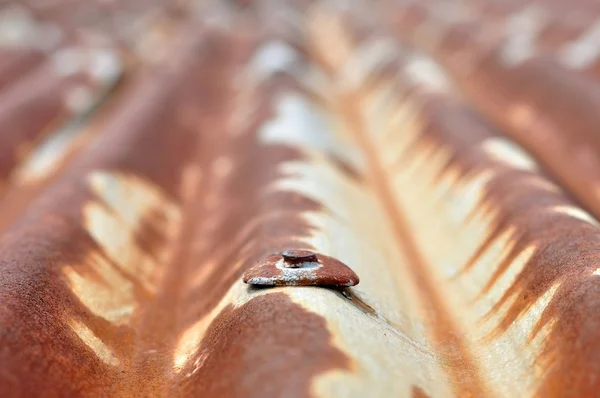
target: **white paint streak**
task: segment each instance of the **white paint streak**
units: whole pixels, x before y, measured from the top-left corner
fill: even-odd
[[[49,51],[55,48],[58,43],[62,40],[63,35],[61,30],[55,25],[49,22],[45,22],[41,23],[35,20],[32,14],[26,9],[22,7],[10,7],[0,12],[0,47],[13,47],[21,49],[24,47],[31,47],[39,49],[43,51]]]
[[[288,285],[297,285],[299,280],[316,280],[317,276],[315,270],[322,267],[322,264],[314,262],[306,263],[303,264],[302,268],[287,268],[283,265],[284,263],[282,259],[276,264],[276,268],[281,269],[281,277],[277,277],[271,278],[275,280],[280,280],[284,281]]]
[[[262,277],[253,277],[248,280],[248,284],[255,285],[262,285],[266,286],[271,285],[275,285],[275,280],[274,278]]]
[[[600,21],[598,21],[589,28],[576,40],[564,46],[557,56],[559,61],[566,67],[574,69],[582,69],[587,67],[595,61],[597,60],[600,53]]]
[[[522,314],[513,325],[512,328],[518,328],[524,338],[530,336],[541,319],[543,313],[546,308],[556,293],[556,292],[561,283],[556,283],[550,287],[547,291],[542,294],[535,303],[533,303],[526,313]]]
[[[273,289],[267,289],[263,292],[254,295],[250,295],[247,285],[238,280],[238,282],[234,283],[224,295],[221,300],[210,312],[184,331],[175,348],[173,356],[173,370],[177,373],[181,372],[197,352],[198,356],[193,363],[194,367],[184,377],[190,377],[200,369],[206,360],[206,353],[202,352],[198,352],[204,335],[214,318],[223,311],[224,308],[230,304],[243,304],[252,297],[266,293],[270,293],[277,290]]]
[[[16,7],[0,12],[0,46],[8,46],[21,44],[24,42],[28,41],[34,29],[34,21],[30,11],[20,7],[16,8]]]
[[[103,49],[94,49],[89,52],[90,61],[89,66],[89,73],[93,79],[103,85],[108,85],[113,83],[122,72],[122,65],[118,55],[115,51]]]
[[[483,142],[482,147],[485,152],[495,158],[495,159],[508,165],[519,169],[532,171],[538,169],[535,160],[526,152],[516,144],[504,138],[495,137],[493,138],[487,139]]]
[[[574,206],[566,205],[560,206],[554,206],[550,208],[550,211],[557,213],[565,214],[594,225],[599,225],[598,221],[590,214],[584,210],[580,208]]]
[[[346,146],[335,137],[327,121],[319,108],[315,106],[302,96],[292,93],[285,93],[278,97],[276,111],[277,117],[264,124],[261,128],[259,134],[259,139],[262,143],[270,145],[279,144],[302,147],[308,149],[322,151],[336,156],[355,166],[362,166],[360,154],[356,149]]]
[[[122,66],[119,58],[115,52],[103,49],[86,49],[73,47],[60,50],[53,55],[52,60],[55,70],[59,75],[67,77],[80,73],[86,73],[95,82],[105,85],[112,84],[122,72]]]
[[[34,150],[34,153],[23,162],[15,172],[15,180],[21,183],[27,184],[36,182],[44,179],[56,171],[62,160],[64,160],[75,142],[81,127],[80,122],[75,122],[60,130]]]
[[[508,66],[516,66],[535,55],[536,49],[536,41],[540,32],[545,26],[547,19],[543,9],[535,5],[530,5],[510,15],[505,25],[506,29],[506,40],[501,49],[502,58]]]
[[[409,77],[416,82],[424,85],[429,89],[440,92],[445,92],[449,91],[451,87],[449,79],[439,65],[429,57],[418,55],[420,56],[413,56],[406,64],[406,68],[405,70]]]
[[[277,114],[277,118],[270,121],[261,128],[259,138],[262,142],[273,144],[280,143],[329,149],[334,143],[328,135],[323,133],[326,128],[324,120],[316,111],[306,99],[296,94],[287,93],[278,98],[276,110]]]
[[[165,270],[164,264],[169,257],[169,252],[164,245],[164,250],[158,250],[152,255],[143,250],[137,242],[135,234],[144,222],[153,223],[147,228],[153,228],[164,233],[165,242],[177,233],[181,219],[180,208],[171,201],[159,187],[144,179],[132,174],[95,171],[89,177],[89,185],[99,201],[89,203],[83,208],[84,224],[88,232],[103,249],[105,254],[109,257],[126,273],[134,277],[150,292],[155,292],[157,284]],[[146,219],[147,216],[158,210],[164,217]]]
[[[369,76],[373,73],[375,69],[388,62],[390,62],[398,56],[398,47],[396,43],[392,38],[384,37],[378,37],[362,44],[353,52],[350,58],[345,64],[341,72],[342,81],[349,86],[349,89],[356,89],[360,87]]]
[[[297,52],[289,45],[282,41],[270,41],[261,46],[257,51],[250,64],[249,69],[254,78],[259,81],[264,80],[278,72],[290,71],[299,58]]]
[[[72,329],[77,335],[97,356],[102,362],[112,366],[117,366],[120,362],[118,359],[108,346],[101,341],[93,332],[93,331],[84,324],[78,321],[73,320],[69,320],[69,323]]]
[[[68,281],[72,291],[91,312],[115,325],[124,325],[128,324],[131,316],[137,307],[133,283],[127,278],[105,258],[100,254],[92,251],[83,262],[95,271],[99,278],[94,278],[81,272],[80,264],[73,266],[64,266],[63,272]]]

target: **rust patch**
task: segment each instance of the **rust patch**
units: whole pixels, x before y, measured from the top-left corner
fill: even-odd
[[[600,366],[595,359],[600,351],[595,332],[600,320],[594,309],[599,299],[596,271],[600,257],[600,231],[590,216],[589,221],[551,210],[562,206],[575,207],[564,192],[545,189],[535,183],[544,180],[550,184],[550,180],[538,171],[526,170],[506,166],[503,162],[495,160],[482,151],[481,143],[499,134],[464,104],[451,100],[421,95],[415,100],[422,104],[421,115],[427,122],[419,140],[408,150],[416,153],[433,144],[435,148],[453,150],[443,170],[459,170],[459,178],[467,178],[486,170],[493,170],[494,177],[485,183],[480,207],[489,209],[488,216],[492,216],[492,230],[464,268],[468,271],[505,231],[513,230],[508,240],[514,244],[500,263],[490,279],[482,288],[481,293],[486,293],[493,287],[515,259],[528,247],[536,248],[513,283],[490,310],[488,316],[508,305],[508,311],[489,339],[495,339],[505,332],[551,288],[558,287],[529,338],[530,342],[547,325],[552,326],[536,362],[544,371],[543,380],[536,394],[541,397],[567,393],[579,396],[590,396],[598,387],[598,382],[593,377],[579,376],[595,374],[600,371]],[[470,126],[466,132],[461,126]]]
[[[317,222],[335,212],[290,186],[304,182],[297,165],[318,173],[323,161],[334,166],[367,194],[374,187],[390,214],[398,241],[412,257],[412,280],[398,283],[415,283],[425,310],[412,303],[404,314],[411,323],[425,321],[424,344],[434,345],[434,359],[453,382],[457,395],[490,395],[485,377],[476,367],[481,361],[452,313],[448,314],[442,288],[431,283],[413,227],[403,220],[410,213],[397,210],[383,174],[400,170],[403,158],[379,165],[381,148],[369,149],[372,174],[366,175],[341,154],[319,146],[317,135],[299,140],[297,126],[310,111],[283,121],[280,106],[289,94],[327,111],[336,105],[298,78],[317,58],[302,36],[307,12],[315,2],[256,2],[248,7],[217,2],[202,9],[203,27],[186,30],[174,41],[170,31],[194,14],[192,2],[169,5],[156,1],[90,3],[64,0],[47,4],[27,2],[34,15],[57,25],[71,44],[95,43],[120,48],[128,62],[128,89],[109,112],[95,140],[85,138],[53,172],[23,188],[13,172],[45,135],[80,115],[65,102],[66,91],[79,85],[98,88],[85,72],[67,77],[52,75],[45,53],[0,50],[0,173],[3,210],[0,215],[0,396],[100,395],[307,396],[317,376],[332,370],[349,370],[349,358],[334,345],[325,319],[302,308],[282,293],[265,292],[237,308],[229,304],[229,292],[258,293],[239,284],[241,274],[257,272],[251,265],[289,247],[317,250],[323,232]],[[469,4],[481,14],[456,26],[430,1],[395,2],[408,12],[391,12],[386,16],[399,22],[402,38],[435,52],[477,104],[462,102],[454,91],[446,98],[431,96],[404,76],[392,86],[421,107],[422,133],[403,156],[452,152],[437,178],[444,185],[449,173],[460,183],[491,169],[493,177],[484,184],[481,207],[467,219],[484,215],[493,227],[458,277],[465,276],[500,238],[509,240],[511,248],[480,288],[482,296],[494,289],[523,251],[533,248],[522,270],[488,315],[506,314],[491,334],[473,347],[502,337],[551,291],[553,295],[528,340],[544,337],[532,380],[541,383],[538,396],[574,395],[593,396],[598,388],[600,318],[597,314],[600,236],[594,219],[575,207],[558,186],[539,186],[544,174],[509,167],[480,148],[485,140],[510,135],[530,150],[591,209],[598,207],[590,181],[596,181],[598,141],[594,136],[597,88],[590,84],[594,70],[579,75],[556,66],[546,54],[512,69],[499,64],[502,38],[487,34],[523,5]],[[274,38],[287,42],[299,57],[290,69],[273,67],[262,80],[241,75],[259,46]],[[348,102],[362,102],[364,94],[398,76],[402,59],[375,66],[360,92]],[[388,27],[364,14],[352,33],[358,42],[386,31]],[[545,30],[542,39],[548,49],[592,21],[589,17],[579,26]],[[357,287],[361,299],[343,291],[365,314],[380,315]],[[175,358],[182,338],[195,325],[199,325],[180,362]],[[335,283],[359,281],[344,268],[342,274],[314,276]],[[476,106],[507,131],[494,131],[470,105]],[[288,136],[265,138],[261,130],[273,123]],[[361,120],[350,103],[344,114],[359,131]],[[271,277],[281,270],[270,263],[258,271]],[[280,7],[284,25],[272,23],[273,8]],[[415,397],[427,396],[421,388],[402,384]],[[345,24],[362,15],[338,11]],[[371,358],[355,356],[368,375]],[[362,383],[364,373],[335,382]],[[169,50],[155,58],[150,55],[162,45]],[[158,40],[141,40],[156,34]]]
[[[274,254],[261,261],[256,265],[246,271],[243,277],[244,282],[252,285],[267,286],[321,286],[344,287],[354,286],[359,283],[359,278],[351,269],[341,262],[331,257],[319,254],[312,260],[308,260],[296,267],[285,266],[286,259],[279,254]]]
[[[97,51],[81,48],[67,48],[61,50],[42,64],[0,92],[0,126],[3,144],[0,148],[0,181],[5,180],[19,161],[25,157],[40,140],[63,125],[71,118],[80,116],[89,111],[98,103],[115,82],[119,74],[116,55],[105,50]]]
[[[426,320],[430,335],[439,353],[444,359],[444,369],[450,375],[455,393],[463,396],[484,396],[491,393],[478,367],[473,353],[469,350],[464,337],[459,330],[455,321],[445,309],[444,299],[440,295],[429,274],[428,266],[412,234],[403,209],[397,206],[388,171],[377,156],[377,148],[370,138],[360,107],[362,95],[367,95],[363,86],[357,90],[349,92],[339,91],[338,96],[338,109],[342,117],[346,118],[359,145],[364,149],[369,168],[367,179],[372,185],[389,217],[397,243],[407,255],[412,282],[418,287],[420,302],[427,314]],[[401,89],[411,92],[416,89],[409,79]]]
[[[120,109],[112,115],[101,137],[77,156],[49,188],[43,192],[5,233],[0,242],[0,262],[4,271],[0,280],[1,324],[11,326],[1,335],[0,363],[6,364],[0,377],[0,389],[4,396],[30,396],[40,392],[74,396],[87,395],[142,393],[139,380],[145,379],[148,387],[155,391],[169,379],[158,377],[167,361],[155,361],[160,356],[147,353],[164,347],[166,330],[175,322],[165,322],[163,306],[173,305],[162,299],[161,280],[150,280],[150,288],[140,280],[145,277],[141,259],[146,256],[152,263],[168,243],[165,207],[142,215],[137,226],[131,220],[143,203],[157,196],[178,203],[182,172],[196,143],[196,132],[178,122],[176,110],[182,99],[182,81],[190,88],[191,79],[185,79],[186,72],[194,70],[196,53],[184,48],[174,57],[179,73],[157,72],[141,79],[129,91]],[[130,284],[135,304],[145,304],[132,312],[124,305],[115,307],[116,313],[97,315],[93,310],[103,305],[99,291],[108,289],[113,300],[124,300],[124,290]],[[129,236],[130,245],[123,251],[118,247],[128,241],[111,237],[108,221],[119,226],[117,237]],[[99,171],[104,177],[95,192],[89,188],[89,178]],[[98,223],[86,224],[85,211],[94,205]],[[132,313],[128,323],[116,324],[126,313]],[[141,257],[123,261],[128,252]],[[152,266],[161,273],[166,263]],[[110,285],[114,281],[123,281],[119,286]],[[157,320],[159,327],[146,319]],[[83,298],[77,294],[97,296]]]
[[[310,388],[313,379],[318,375],[333,369],[350,370],[350,362],[346,355],[332,344],[332,337],[323,318],[306,310],[294,303],[283,292],[258,296],[238,308],[226,307],[211,324],[191,364],[182,374],[189,374],[187,379],[180,381],[183,395],[197,395],[228,398],[253,396],[302,398],[312,396]]]
[[[256,48],[256,43],[245,44],[224,42],[210,50],[214,52],[207,67],[206,108],[198,118],[203,135],[203,145],[198,154],[198,163],[205,172],[203,183],[204,189],[195,199],[199,218],[205,221],[193,228],[192,236],[201,237],[196,245],[190,246],[184,266],[192,276],[203,275],[202,279],[196,279],[183,298],[191,310],[184,315],[184,323],[189,326],[217,305],[230,286],[238,280],[244,271],[260,259],[274,252],[280,252],[289,247],[301,247],[311,250],[316,248],[303,242],[303,238],[310,236],[315,227],[302,216],[306,213],[322,211],[321,204],[299,193],[288,190],[266,190],[286,176],[280,166],[287,162],[305,160],[306,156],[300,148],[282,143],[264,143],[259,140],[260,131],[270,121],[279,117],[275,111],[278,95],[295,91],[296,87],[286,76],[277,75],[256,87],[252,84],[243,85],[237,90],[228,83],[232,81],[235,66],[245,64]],[[231,115],[241,106],[235,99],[250,95],[255,110],[242,125],[234,126]],[[245,54],[245,59],[237,59],[240,53]],[[203,263],[198,263],[197,258],[204,258]]]
[[[483,205],[498,212],[492,218],[492,231],[467,265],[466,270],[505,232],[512,229],[510,240],[514,244],[482,291],[486,292],[494,286],[510,265],[527,246],[536,248],[513,283],[491,310],[490,315],[503,307],[509,308],[491,338],[495,338],[504,332],[552,288],[557,288],[529,338],[534,339],[547,325],[551,328],[536,361],[544,373],[536,396],[593,396],[599,387],[598,374],[600,366],[597,360],[600,350],[597,335],[600,319],[597,308],[600,297],[598,286],[598,261],[600,257],[600,232],[594,223],[550,210],[562,206],[574,206],[565,193],[545,190],[533,184],[534,173],[507,169],[482,157],[476,143],[486,135],[469,131],[471,143],[443,137],[439,127],[435,133],[445,148],[452,147],[454,154],[449,163],[460,169],[463,175],[474,175],[484,169],[495,169],[497,177],[490,180],[484,190]],[[456,37],[454,48],[459,47],[482,61],[473,75],[464,75],[464,66],[452,60],[456,53],[451,42],[433,54],[446,64],[478,108],[504,129],[505,133],[531,151],[567,187],[597,215],[598,211],[596,191],[590,187],[599,179],[596,170],[598,141],[595,132],[597,112],[592,109],[597,101],[597,88],[582,75],[562,68],[542,53],[535,53],[533,59],[513,68],[502,66],[497,46],[502,42],[480,42]],[[402,36],[416,44],[427,46],[403,29]]]
[[[430,396],[423,391],[420,387],[414,386],[413,385],[412,392],[412,398],[430,398]]]
[[[28,50],[0,49],[0,93],[7,86],[17,80],[41,62],[44,58],[42,53],[38,51]]]

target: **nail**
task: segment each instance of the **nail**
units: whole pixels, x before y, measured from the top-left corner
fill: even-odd
[[[260,260],[253,266],[246,270],[243,276],[243,281],[249,285],[270,286],[309,286],[344,287],[354,286],[359,283],[359,278],[347,265],[336,259],[322,254],[318,254],[307,250],[287,250],[282,253],[275,253]]]
[[[318,258],[314,252],[307,250],[301,250],[289,249],[282,252],[282,256],[284,260],[284,266],[287,268],[301,268],[304,263],[313,262],[318,262]]]

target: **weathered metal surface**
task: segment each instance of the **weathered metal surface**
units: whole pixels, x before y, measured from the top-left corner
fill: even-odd
[[[389,2],[388,15],[400,16],[394,23],[404,39],[434,55],[448,70],[481,111],[500,126],[504,132],[531,152],[596,215],[600,215],[597,184],[600,179],[600,144],[597,135],[599,97],[598,18],[600,14],[596,2],[575,2],[579,5],[570,11],[560,2],[519,2],[506,7],[504,15],[494,27],[488,29],[488,21],[493,16],[491,12],[474,13],[465,21],[448,21],[432,12],[437,6],[435,1],[419,2]],[[405,29],[404,20],[413,20],[414,29]],[[572,32],[563,35],[566,24]],[[554,39],[548,39],[554,33]]]
[[[63,33],[50,50],[7,44],[0,51],[0,283],[0,396],[407,397],[503,397],[594,396],[600,387],[599,290],[600,227],[596,219],[595,174],[574,160],[567,143],[587,148],[587,162],[595,158],[591,104],[585,112],[569,104],[569,98],[588,98],[596,73],[592,67],[577,72],[565,69],[560,60],[562,44],[591,24],[586,18],[545,31],[540,47],[524,65],[540,65],[530,70],[501,67],[494,55],[506,40],[502,29],[521,3],[464,1],[449,7],[447,2],[305,2],[102,2],[29,0],[26,28],[37,34],[37,24],[55,24]],[[546,108],[534,108],[554,122],[545,135],[533,135],[533,125],[515,124],[508,107],[527,100],[524,110],[544,95]],[[561,13],[563,3],[556,1],[543,6]],[[581,1],[582,9],[593,11],[594,3]],[[274,286],[251,287],[253,279]]]
[[[422,298],[432,309],[431,338],[441,352],[448,352],[449,372],[457,395],[490,396],[566,396],[592,396],[597,387],[594,377],[578,377],[583,373],[596,372],[598,353],[595,348],[597,276],[598,240],[597,222],[589,214],[570,203],[559,187],[544,178],[533,158],[497,132],[460,99],[442,70],[431,59],[396,49],[398,59],[388,59],[394,48],[386,38],[376,36],[359,44],[357,57],[346,59],[329,56],[332,70],[350,65],[347,84],[343,84],[343,99],[365,150],[371,157],[374,184],[395,225],[396,234],[412,258],[411,267]],[[327,37],[338,37],[339,54],[350,53],[353,46],[351,29],[344,29],[336,19],[324,25],[332,27]],[[371,77],[364,54],[389,44],[380,61],[394,63],[393,73],[385,73],[385,66],[372,59],[371,64],[384,75]],[[334,44],[330,42],[323,45],[323,56],[327,56],[325,49]],[[354,76],[367,76],[362,82]]]

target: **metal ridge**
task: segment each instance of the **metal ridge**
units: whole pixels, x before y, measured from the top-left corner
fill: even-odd
[[[589,19],[531,27],[531,20],[566,12],[561,1],[546,5],[461,1],[451,8],[443,1],[347,1],[163,2],[159,1],[93,2],[67,0],[50,3],[33,1],[0,4],[0,20],[14,21],[0,46],[0,396],[407,397],[506,397],[593,396],[599,387],[600,361],[598,293],[600,234],[594,184],[595,65],[577,70],[560,63],[565,47],[590,27]],[[526,60],[505,64],[510,24],[521,26],[540,41]],[[60,32],[52,46],[40,47],[32,40],[52,26]],[[587,155],[574,159],[570,146],[587,149]],[[578,0],[592,14],[594,3]]]

